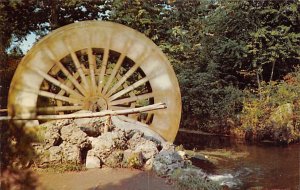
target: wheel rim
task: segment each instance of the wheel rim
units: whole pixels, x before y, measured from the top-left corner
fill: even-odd
[[[10,115],[25,117],[41,114],[61,114],[70,113],[80,110],[100,111],[108,109],[115,110],[139,107],[160,102],[166,103],[167,108],[163,110],[156,110],[141,114],[127,115],[127,119],[141,122],[160,135],[167,141],[173,141],[178,131],[181,113],[181,101],[178,83],[174,72],[166,57],[156,45],[142,34],[128,27],[115,23],[99,21],[85,21],[65,26],[49,34],[37,43],[22,60],[17,69],[12,81],[9,94],[8,109]]]

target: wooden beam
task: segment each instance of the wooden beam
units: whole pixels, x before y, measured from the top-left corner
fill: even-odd
[[[111,116],[117,115],[121,115],[134,114],[144,112],[155,110],[163,109],[167,108],[166,104],[164,103],[158,103],[156,104],[150,105],[138,108],[132,108],[124,110],[105,110],[100,112],[86,113],[77,113],[62,115],[39,115],[34,117],[24,118],[20,117],[4,116],[0,116],[0,121],[3,120],[53,120],[66,119],[85,118],[102,117],[110,115]]]

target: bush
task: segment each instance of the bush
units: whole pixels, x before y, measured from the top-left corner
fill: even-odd
[[[271,82],[267,84],[263,84],[259,90],[255,92],[247,92],[248,96],[245,99],[241,117],[242,129],[245,132],[248,139],[254,139],[259,141],[266,140],[271,140],[280,143],[290,143],[299,140],[300,134],[300,117],[299,119],[300,111],[300,70],[299,67],[296,71],[285,76],[284,81],[278,82]]]
[[[224,83],[218,79],[207,73],[201,73],[196,71],[192,71],[188,72],[182,71],[180,74],[179,81],[181,86],[182,102],[183,106],[182,121],[182,126],[186,128],[194,128],[209,132],[221,133],[226,132],[222,130],[227,127],[227,120],[236,120],[236,114],[241,111],[243,96],[242,91],[235,86],[228,84]]]

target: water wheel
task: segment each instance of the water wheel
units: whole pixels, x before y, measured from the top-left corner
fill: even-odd
[[[174,72],[167,58],[155,44],[141,33],[120,24],[100,21],[85,21],[68,25],[60,28],[47,35],[36,44],[21,61],[14,75],[9,92],[8,107],[8,114],[23,117],[33,117],[40,114],[68,114],[83,110],[90,110],[96,112],[104,110],[118,110],[141,107],[160,102],[166,103],[167,108],[143,113],[125,115],[124,117],[130,121],[141,122],[160,135],[167,141],[173,141],[178,131],[181,113],[181,100],[178,82]]]

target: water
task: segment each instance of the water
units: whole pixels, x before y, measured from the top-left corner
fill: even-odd
[[[189,134],[185,133],[179,133],[175,142],[177,145],[182,144],[187,149],[209,150],[224,149],[237,152],[246,153],[245,157],[220,163],[214,166],[213,170],[207,170],[211,179],[215,181],[218,181],[222,184],[227,185],[233,189],[253,189],[294,190],[300,190],[300,144],[295,144],[284,147],[263,144],[257,145],[247,145],[234,142],[228,137],[213,136]]]

